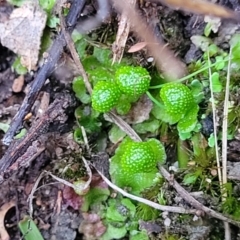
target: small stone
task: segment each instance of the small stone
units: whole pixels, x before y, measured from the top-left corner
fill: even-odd
[[[12,91],[16,93],[18,93],[22,91],[24,84],[24,77],[25,76],[21,75],[20,76],[14,79],[12,87]]]

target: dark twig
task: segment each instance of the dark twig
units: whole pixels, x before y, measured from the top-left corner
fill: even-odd
[[[48,56],[45,61],[43,65],[38,72],[36,78],[32,83],[29,91],[24,100],[20,109],[13,119],[9,129],[2,140],[4,144],[9,145],[11,142],[16,132],[19,131],[22,126],[22,122],[25,116],[30,110],[37,97],[39,92],[43,86],[47,78],[52,72],[61,55],[66,44],[64,36],[61,31],[58,36],[55,40],[50,49],[48,53]],[[66,20],[67,26],[69,31],[71,32],[76,24],[79,13],[81,12],[85,3],[85,0],[74,0],[71,7]]]
[[[72,97],[68,94],[62,94],[61,92],[61,97],[57,98],[49,107],[46,111],[33,125],[28,132],[26,136],[22,139],[11,144],[11,145],[6,152],[2,158],[0,162],[0,174],[4,173],[11,166],[17,161],[19,166],[24,165],[24,161],[29,161],[26,159],[21,159],[22,155],[24,155],[28,149],[33,143],[37,139],[43,134],[47,132],[50,124],[55,121],[59,118],[64,119],[64,114],[67,108],[72,106],[75,102]],[[31,157],[30,155],[26,158]],[[18,168],[16,166],[14,169]]]

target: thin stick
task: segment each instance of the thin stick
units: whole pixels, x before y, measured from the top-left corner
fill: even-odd
[[[211,67],[213,67],[218,64],[220,63],[218,62],[214,62],[216,63],[213,63],[200,69],[177,80],[174,82],[182,82],[187,80],[206,70],[207,70]],[[148,89],[156,89],[160,88],[165,84],[167,83],[162,83],[164,84],[154,85],[156,86],[152,86]],[[219,62],[223,63],[221,62],[225,62],[229,61],[229,59],[225,59]]]
[[[85,86],[89,93],[90,95],[92,92],[92,88],[85,70],[81,62],[78,54],[76,51],[74,43],[71,37],[69,32],[65,30],[65,23],[62,17],[60,19],[61,21],[62,31],[66,41],[68,47],[71,54],[76,65],[78,70],[79,70],[79,74],[83,77],[83,79]]]
[[[45,172],[42,172],[37,179],[34,184],[33,188],[32,188],[27,201],[28,201],[29,205],[29,215],[32,220],[33,217],[33,202],[34,194],[36,191],[39,184],[39,183],[45,174]]]
[[[116,191],[120,193],[124,196],[136,201],[143,203],[149,206],[162,211],[166,211],[170,212],[186,214],[198,214],[198,213],[195,209],[191,210],[180,207],[167,206],[158,204],[149,200],[133,195],[128,193],[114,184],[104,176],[101,172],[96,169],[99,174],[102,178],[108,185],[110,187]]]
[[[225,92],[224,107],[223,117],[222,130],[222,182],[224,186],[227,184],[227,144],[228,124],[228,110],[229,94],[230,76],[230,72],[231,58],[229,58],[227,75]],[[224,222],[225,238],[225,240],[231,240],[231,230],[229,224],[229,223]],[[222,201],[224,202],[226,200],[227,196],[226,188],[224,187],[223,191],[222,192]],[[230,51],[229,55],[231,56],[232,50],[230,47]]]
[[[222,189],[222,184],[223,184],[222,180],[222,176],[220,160],[218,149],[217,136],[217,132],[216,115],[216,108],[214,100],[213,88],[212,79],[212,74],[210,66],[211,64],[210,59],[209,52],[207,52],[208,54],[209,73],[210,88],[211,94],[211,99],[212,107],[213,117],[214,133],[215,149],[216,155],[217,167],[219,179],[220,186]]]
[[[105,120],[109,120],[115,124],[123,131],[133,140],[138,142],[143,140],[141,140],[141,139],[136,132],[132,129],[130,125],[112,111],[109,111],[111,112],[104,114],[106,115],[108,119]]]
[[[229,94],[230,76],[231,58],[229,58],[228,67],[227,77],[226,82],[225,94],[224,107],[223,115],[222,132],[222,172],[223,180],[222,178],[223,184],[226,184],[227,182],[227,142],[228,124],[228,112]],[[232,49],[230,49],[230,51],[229,55],[231,55],[232,51]]]
[[[205,206],[199,202],[186,191],[173,177],[164,167],[160,165],[159,168],[163,176],[173,187],[184,200],[203,213],[205,213],[209,215],[210,216],[223,221],[226,222],[230,223],[236,226],[240,227],[240,222],[238,222],[225,216],[220,213],[213,210]]]

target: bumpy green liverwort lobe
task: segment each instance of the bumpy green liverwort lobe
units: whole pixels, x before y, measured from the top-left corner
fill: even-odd
[[[191,91],[188,87],[183,84],[179,83],[168,83],[163,85],[162,89],[160,91],[160,96],[163,102],[164,106],[165,115],[163,120],[172,124],[178,123],[177,128],[179,133],[182,140],[189,138],[191,136],[190,132],[194,130],[197,124],[197,120],[198,112],[199,108],[195,101],[195,100]]]
[[[121,159],[121,163],[124,171],[129,173],[150,172],[155,169],[156,169],[156,159],[152,150],[148,143],[140,142],[132,142],[127,146],[123,155]]]
[[[104,81],[98,81],[93,90],[91,98],[92,98],[92,108],[100,112],[106,112],[110,111],[113,107],[115,107],[121,95],[121,94],[118,88],[115,83]]]
[[[160,163],[164,163],[166,159],[165,149],[161,142],[155,139],[150,139],[145,142],[135,142],[128,138],[126,138],[120,145],[116,151],[115,156],[111,159],[110,166],[110,171],[111,177],[114,183],[121,187],[131,187],[132,191],[137,194],[145,188],[150,187],[153,183],[154,179],[158,173],[157,164]]]
[[[115,76],[116,82],[122,92],[128,95],[133,96],[140,96],[145,93],[148,89],[150,85],[150,76],[147,70],[141,67],[124,66],[119,68],[116,72]]]
[[[182,116],[183,117],[189,109],[191,105],[192,105],[194,101],[193,96],[189,88],[184,85],[180,83],[166,83],[168,84],[164,84],[160,92],[160,96],[165,106],[167,111],[171,114],[177,114]]]

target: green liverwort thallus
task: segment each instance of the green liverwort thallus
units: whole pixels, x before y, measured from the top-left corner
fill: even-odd
[[[168,113],[172,115],[180,115],[181,117],[185,117],[184,116],[190,108],[191,106],[194,102],[193,96],[189,88],[186,86],[180,83],[166,83],[168,84],[164,84],[160,92],[160,96],[163,101],[164,104]]]
[[[130,109],[131,105],[130,103],[134,102],[143,94],[148,90],[150,83],[150,76],[146,69],[140,67],[126,66],[122,66],[117,69],[114,80],[108,80],[104,81],[100,80],[94,87],[92,95],[92,108],[100,112],[107,112],[111,110],[115,107],[117,107],[117,111],[121,114],[126,114]],[[119,101],[120,97],[122,99]]]
[[[158,172],[157,165],[165,162],[166,156],[164,147],[161,142],[156,139],[150,139],[144,142],[135,142],[127,137],[119,146],[114,156],[111,160],[110,165],[110,172],[112,180],[120,187],[131,187],[135,192],[139,192],[153,184],[153,180]]]
[[[96,110],[100,112],[107,112],[111,110],[117,103],[119,99],[121,94],[118,88],[114,83],[106,81],[99,81],[94,87],[92,94],[92,107]]]
[[[123,66],[125,67],[120,67],[116,72],[115,76],[116,82],[119,88],[123,93],[128,95],[131,96],[138,96],[138,97],[145,93],[148,89],[150,85],[150,76],[147,70],[141,67]]]
[[[168,83],[164,84],[160,91],[160,96],[164,106],[165,115],[162,120],[168,122],[169,124],[173,124],[177,123],[177,128],[181,139],[183,140],[189,138],[197,125],[198,120],[197,119],[199,107],[196,103],[192,93],[190,89],[185,85],[181,83]]]

